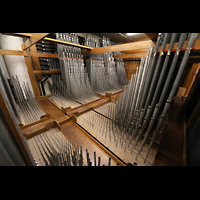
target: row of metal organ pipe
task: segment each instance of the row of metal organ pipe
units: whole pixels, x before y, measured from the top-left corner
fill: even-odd
[[[113,144],[113,152],[119,155],[128,154],[131,163],[135,162],[140,158],[144,162],[148,161],[148,154],[154,151],[150,150],[164,126],[165,121],[173,98],[176,94],[181,77],[188,60],[193,45],[198,33],[160,33],[157,39],[156,48],[149,46],[146,58],[142,58],[140,65],[137,69],[136,74],[131,76],[131,80],[127,80],[123,61],[120,59],[114,61],[111,53],[87,55],[84,62],[80,48],[58,44],[57,49],[59,56],[59,63],[53,59],[48,60],[50,69],[61,69],[61,74],[52,74],[53,90],[55,95],[47,98],[53,99],[58,104],[63,107],[75,107],[99,98],[93,92],[105,94],[105,92],[115,92],[125,88],[119,99],[80,116],[77,123],[83,127],[105,144]],[[64,141],[58,130],[52,130],[50,134],[42,133],[28,142],[33,154],[37,154],[37,162],[41,165],[84,165],[81,148],[75,145],[71,145]],[[27,84],[20,86],[16,76],[11,79],[15,89],[16,96],[19,102],[19,107],[13,106],[18,122],[26,124],[37,120],[44,113],[37,104]],[[74,41],[78,44],[78,40],[75,34],[56,34],[56,39],[67,41]],[[87,38],[87,44],[92,44],[96,47],[100,46],[97,38],[91,36]],[[183,43],[186,39],[190,39],[184,54],[180,53]],[[178,46],[175,52],[171,52],[174,42],[178,42]],[[87,151],[87,161],[85,165],[92,165]],[[109,40],[104,39],[103,46],[109,45]],[[168,51],[164,53],[164,46],[169,43]],[[161,51],[157,54],[159,46]],[[111,165],[109,159],[108,165]],[[96,156],[94,161],[96,164]],[[28,100],[26,103],[25,98]]]

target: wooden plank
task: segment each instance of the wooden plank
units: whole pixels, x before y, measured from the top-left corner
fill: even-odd
[[[105,47],[95,48],[91,50],[83,50],[82,52],[83,56],[85,54],[91,54],[104,53],[108,52],[123,51],[139,49],[147,49],[149,45],[155,46],[155,42],[154,42],[150,40],[146,40],[148,41],[135,42],[129,43],[118,45],[109,46]]]
[[[40,107],[44,112],[48,112],[50,115],[51,119],[54,119],[55,120],[65,115],[64,114],[63,112],[58,109],[51,103],[45,98],[38,98],[40,99],[36,99],[38,104]]]
[[[124,51],[122,52],[126,54],[131,53],[146,53],[148,50],[148,48],[144,49],[140,49],[132,50]]]
[[[42,74],[47,73],[45,74],[57,73],[61,73],[61,70],[57,69],[53,69],[51,70],[34,70],[33,73],[36,74]]]
[[[75,113],[78,113],[78,116],[82,114],[84,114],[84,113],[96,108],[101,106],[111,101],[110,100],[109,98],[102,98],[104,99],[99,99],[85,104],[71,109],[67,111],[66,110],[66,114],[70,116]]]
[[[197,38],[194,43],[193,46],[193,50],[199,50],[200,48],[200,38]],[[184,41],[181,51],[182,50],[183,52],[186,48],[188,43],[188,39],[187,41]],[[177,42],[175,43],[174,44],[172,50],[172,51],[176,51],[178,44],[178,42]],[[164,52],[167,52],[169,45],[170,44],[166,44],[164,50]],[[160,46],[158,50],[159,53],[160,51],[162,46]]]
[[[29,38],[31,37],[31,33],[3,33],[1,34],[7,35],[16,36],[20,37]]]
[[[28,139],[37,135],[43,132],[49,130],[45,127],[48,127],[49,128],[48,124],[51,123],[51,124],[55,121],[51,119],[47,119],[49,120],[46,120],[36,124],[30,124],[32,125],[28,127],[21,130],[24,136]],[[54,125],[56,126],[55,122]]]
[[[60,126],[65,123],[69,121],[70,119],[70,117],[65,115],[61,117],[60,117],[55,120],[49,119],[48,118],[46,119],[40,120],[36,122],[30,124],[23,127],[22,125],[21,130],[24,136],[28,139],[37,135],[45,131],[49,130],[49,129],[57,126],[60,130]]]
[[[4,49],[0,49],[0,55],[11,55],[22,56],[26,57],[33,56],[40,57],[55,58],[59,58],[59,55],[57,54],[43,53],[33,52],[29,52],[25,50],[25,51],[9,50]]]
[[[32,33],[30,39],[27,39],[25,43],[24,44],[24,50],[25,50],[33,45],[37,42],[42,39],[48,35],[50,34],[48,33]]]
[[[112,56],[115,58],[137,58],[146,57],[147,53],[147,51],[145,52],[139,53],[141,52],[135,53],[131,53],[119,55]]]

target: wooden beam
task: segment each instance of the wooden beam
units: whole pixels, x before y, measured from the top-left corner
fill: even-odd
[[[148,50],[148,48],[144,49],[139,49],[135,50],[123,51],[123,53],[146,53]]]
[[[33,73],[36,74],[45,74],[43,73],[47,74],[56,73],[61,73],[61,70],[57,69],[53,69],[51,70],[34,70]]]
[[[58,54],[42,53],[35,52],[23,51],[12,50],[0,49],[0,55],[11,55],[22,56],[27,57],[31,56],[40,57],[55,58],[59,58],[59,55]]]
[[[135,42],[118,45],[108,46],[107,47],[95,48],[91,50],[83,50],[82,52],[83,56],[85,54],[91,54],[104,53],[108,52],[123,51],[138,49],[147,49],[149,45],[155,46],[155,42],[151,41],[152,40],[146,40],[148,41]]]
[[[37,84],[35,76],[33,72],[31,61],[29,57],[24,57],[26,63],[27,69],[30,79],[32,85],[33,91],[35,95],[35,97],[39,96],[38,87],[37,89]],[[22,45],[22,50],[24,46],[22,43],[21,47]],[[25,49],[24,52],[26,51]]]
[[[197,38],[194,43],[193,46],[193,50],[199,50],[200,48],[200,38]],[[180,50],[185,50],[187,46],[188,42],[188,39],[186,42],[185,40],[182,46],[182,49]],[[177,42],[175,43],[174,44],[172,50],[172,51],[176,51],[178,44],[178,42]],[[165,47],[164,52],[167,52],[169,45],[170,44],[166,44]],[[158,52],[160,52],[162,45],[160,48],[159,46]]]
[[[15,36],[27,38],[30,38],[31,37],[31,33],[1,33],[5,35]]]
[[[115,58],[137,58],[146,57],[147,52],[141,52],[143,53],[137,52],[139,53],[130,53],[132,54],[128,53],[130,54],[125,54],[113,56]]]
[[[33,45],[37,42],[42,39],[50,33],[32,33],[30,38],[29,40],[28,38],[24,44],[24,50],[25,50]]]

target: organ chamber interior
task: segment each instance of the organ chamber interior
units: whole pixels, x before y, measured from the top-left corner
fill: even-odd
[[[19,51],[0,49],[1,55],[13,55],[24,56],[31,84],[19,78],[17,74],[6,74],[6,61],[0,60],[0,118],[0,146],[1,150],[0,165],[61,166],[125,166],[180,165],[196,165],[200,164],[191,152],[195,150],[191,146],[192,138],[188,144],[186,135],[188,130],[188,137],[195,134],[196,121],[199,113],[199,99],[192,101],[190,95],[194,96],[199,78],[198,55],[199,43],[198,33],[157,33],[151,35],[147,40],[113,45],[112,39],[96,34],[86,34],[64,33],[46,34],[35,33],[31,34],[15,33],[9,35],[24,37],[23,51]],[[188,109],[191,102],[195,102],[192,108]],[[3,33],[2,37],[13,37]],[[189,156],[187,162],[187,151]],[[185,111],[185,101],[187,106]]]

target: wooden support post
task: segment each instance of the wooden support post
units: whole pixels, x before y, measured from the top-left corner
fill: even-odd
[[[41,70],[41,68],[38,56],[32,56],[32,63],[35,71],[36,70]],[[37,52],[37,49],[35,44],[29,48],[30,50],[30,52]],[[43,78],[43,75],[42,74],[38,74],[36,75],[37,79],[38,80]]]
[[[33,71],[30,58],[29,57],[25,57],[24,55],[24,58],[26,63],[27,69],[30,79],[32,85],[33,91],[35,95],[36,98],[37,96],[38,98],[39,94],[37,87],[37,84],[34,73],[33,72]],[[22,50],[24,46],[22,43]],[[26,51],[25,49],[24,51]]]
[[[33,56],[31,57],[34,70],[41,70],[41,68],[38,56]],[[36,76],[39,92],[40,90],[40,95],[42,95],[42,92],[39,80],[43,78],[43,74],[36,74]],[[37,52],[36,44],[33,45],[29,48],[30,52],[34,52],[38,53]]]

